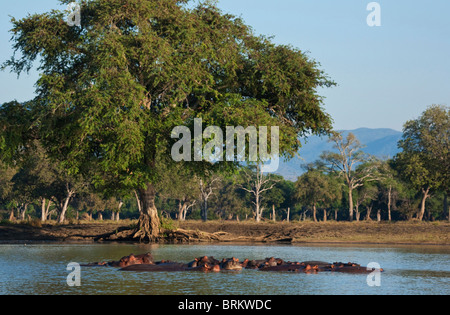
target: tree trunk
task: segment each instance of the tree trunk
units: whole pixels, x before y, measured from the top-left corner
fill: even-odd
[[[290,221],[290,209],[288,206],[287,215],[287,223],[291,222]]]
[[[205,199],[203,203],[202,212],[202,220],[205,222],[207,222],[207,199]]]
[[[327,209],[325,208],[323,208],[323,221],[326,222],[327,222]]]
[[[261,221],[260,208],[259,204],[259,200],[257,198],[256,203],[256,218],[255,218],[258,223]]]
[[[70,188],[70,184],[68,183],[66,183],[66,189],[67,195],[63,205],[62,204],[61,212],[59,218],[59,222],[60,224],[64,223],[65,219],[65,217],[68,207],[69,203],[71,199],[75,194],[75,192],[74,190]]]
[[[121,199],[119,202],[118,209],[116,213],[116,222],[119,222],[120,218],[120,215],[119,214],[124,203]]]
[[[446,193],[444,201],[444,206],[448,211],[448,219],[450,223],[450,208],[448,204],[448,193]]]
[[[138,208],[140,214],[141,212],[142,214],[142,208],[140,200],[138,194],[136,190],[134,190],[134,192]]]
[[[9,217],[9,221],[13,222],[14,220],[15,222],[14,210],[11,210],[10,216]]]
[[[58,223],[63,224],[65,220],[65,215],[67,211],[70,199],[71,199],[71,194],[69,193],[65,200],[60,214]]]
[[[138,222],[139,230],[134,234],[134,238],[138,238],[142,241],[148,240],[149,242],[153,242],[157,240],[160,234],[160,221],[155,203],[156,190],[153,184],[148,184],[146,189],[140,189],[137,193],[139,196],[139,200],[141,208],[141,214]]]
[[[262,212],[260,208],[259,195],[258,191],[255,195],[255,199],[256,215],[256,222],[258,222],[258,224],[261,220],[261,212]]]
[[[50,207],[52,203],[52,202],[50,199],[47,204],[46,211],[46,220],[51,220],[51,216]],[[52,211],[54,211],[53,209]]]
[[[335,216],[335,220],[337,223],[338,219],[338,209],[336,209],[334,210]]]
[[[371,215],[372,207],[373,206],[368,206],[366,207],[367,209],[366,220],[369,221],[371,220],[370,215]]]
[[[184,202],[183,202],[180,200],[178,207],[178,220],[181,221],[185,221],[185,217],[186,215],[185,213],[187,208],[187,204]]]
[[[422,188],[423,196],[421,203],[421,206],[418,218],[420,222],[421,220],[422,222],[425,211],[426,201],[428,199],[429,195],[430,188],[425,189],[427,190],[423,189]]]
[[[313,204],[313,216],[314,222],[317,222],[316,211],[317,211],[316,206],[316,204]]]
[[[443,207],[443,220],[448,214],[448,219],[450,223],[450,209],[448,203],[448,194],[445,190],[444,192],[444,196]]]
[[[276,218],[275,207],[273,204],[272,209],[272,216],[273,222],[276,222]]]
[[[388,192],[388,220],[390,223],[391,219],[391,203],[392,191],[392,187],[390,184]]]
[[[353,221],[353,202],[352,189],[350,186],[349,188],[348,196],[349,200],[349,221]]]
[[[48,213],[47,215],[46,199],[44,198],[42,198],[41,205],[41,222],[45,222],[47,219],[47,217]]]
[[[21,220],[24,221],[25,219],[25,215],[27,210],[28,204],[29,203],[25,203],[21,205],[20,208],[20,212]]]
[[[377,222],[381,222],[381,209],[378,209],[377,212]]]
[[[357,201],[355,208],[355,213],[356,221],[359,222],[360,218],[359,208],[359,204]]]

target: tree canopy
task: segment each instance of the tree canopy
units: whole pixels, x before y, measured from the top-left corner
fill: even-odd
[[[450,110],[447,106],[437,105],[432,105],[424,111],[418,119],[412,120],[405,122],[402,140],[399,142],[399,146],[403,151],[395,156],[395,165],[405,179],[409,181],[416,189],[421,190],[423,196],[420,211],[417,217],[422,221],[425,211],[425,205],[426,201],[430,196],[430,192],[435,191],[442,188],[448,195],[450,167]]]

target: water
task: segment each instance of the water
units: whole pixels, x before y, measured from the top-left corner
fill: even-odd
[[[302,295],[306,294],[385,295],[397,294],[404,295],[416,294],[445,295],[450,294],[450,247],[375,247],[306,246],[228,245],[155,245],[110,244],[105,245],[89,244],[36,244],[34,245],[0,245],[0,294],[95,294],[204,295]],[[123,272],[111,267],[81,268],[81,287],[71,287],[67,285],[67,278],[72,269],[68,271],[66,266],[71,262],[84,263],[117,260],[131,253],[139,254],[151,251],[155,260],[167,259],[180,262],[188,262],[198,256],[211,255],[218,259],[231,257],[257,259],[274,256],[293,261],[319,260],[332,262],[337,261],[350,261],[366,265],[372,262],[377,263],[387,271],[381,274],[381,282],[379,287],[370,287],[367,283],[367,275],[357,275],[325,272],[316,274],[271,273],[254,270],[243,270],[239,272],[207,273],[198,272],[144,273]]]

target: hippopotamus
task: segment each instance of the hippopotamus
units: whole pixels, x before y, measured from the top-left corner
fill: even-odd
[[[150,264],[154,264],[152,255],[149,253],[148,253],[136,256],[132,254],[128,256],[122,257],[120,261],[118,262],[113,262],[112,266],[117,267],[122,267],[120,268],[126,267],[131,265]]]
[[[223,259],[220,265],[221,270],[227,270],[234,271],[238,271],[243,269],[243,264],[239,263],[239,259],[238,259],[234,257],[227,259]],[[248,260],[246,260],[246,262],[247,264]]]
[[[209,256],[205,256],[197,258],[196,258],[187,265],[191,268],[195,268],[201,266],[209,265],[211,266],[218,265],[220,262],[213,257],[214,256],[208,257]]]

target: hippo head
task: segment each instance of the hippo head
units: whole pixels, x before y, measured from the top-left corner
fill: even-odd
[[[266,259],[266,261],[265,265],[269,267],[274,267],[278,265],[277,260],[273,257]]]
[[[136,259],[134,255],[132,253],[130,256],[126,256],[121,258],[118,265],[122,268],[131,265],[135,264]]]
[[[200,258],[199,261],[201,263],[208,263],[209,262],[209,258],[206,256],[204,256]]]
[[[140,258],[142,264],[153,264],[153,260],[154,262],[152,255],[149,253],[142,255]]]
[[[242,265],[239,263],[239,259],[232,257],[232,258],[222,261],[222,269],[227,270],[240,270],[242,269]]]

